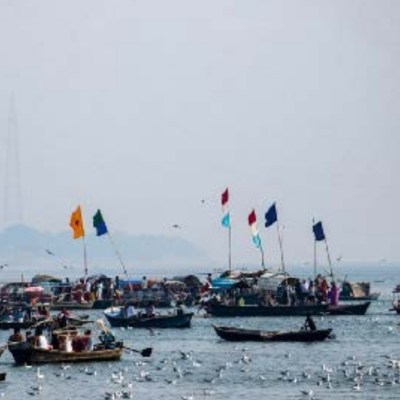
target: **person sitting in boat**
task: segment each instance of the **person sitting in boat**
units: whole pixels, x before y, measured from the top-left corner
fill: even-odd
[[[35,333],[34,342],[34,346],[40,349],[51,349],[52,347],[48,342],[46,337],[43,333],[43,331],[41,327],[37,327]]]
[[[61,328],[65,328],[68,324],[68,318],[72,316],[71,315],[69,311],[68,311],[66,307],[63,307],[60,313],[58,314],[57,319]]]
[[[21,342],[23,341],[23,337],[20,331],[20,329],[21,328],[17,327],[15,328],[14,329],[14,333],[9,337],[8,342]]]
[[[149,302],[145,310],[145,315],[147,318],[151,318],[155,316],[155,310],[154,306],[152,302]]]
[[[127,304],[125,311],[127,319],[128,318],[132,318],[137,316],[137,311],[135,307],[131,302],[128,306]]]
[[[91,330],[89,329],[85,331],[84,334],[87,339],[86,344],[86,351],[93,351],[94,349],[94,344]]]
[[[182,315],[184,314],[183,303],[180,301],[179,300],[176,304],[176,314],[178,315]]]
[[[316,325],[310,313],[307,313],[307,314],[304,326],[303,327],[304,330],[308,330],[315,331],[316,329]]]
[[[99,338],[100,342],[103,344],[106,349],[114,349],[115,347],[115,337],[112,331],[108,330],[103,330],[100,335]]]

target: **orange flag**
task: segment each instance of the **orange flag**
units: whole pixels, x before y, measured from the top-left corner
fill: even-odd
[[[74,239],[81,238],[79,237],[85,236],[85,233],[83,223],[82,215],[80,206],[78,206],[78,208],[73,212],[71,216],[70,225],[73,230],[73,235]]]

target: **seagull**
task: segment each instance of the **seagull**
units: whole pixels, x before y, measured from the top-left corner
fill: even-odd
[[[171,228],[180,229],[181,229],[181,226],[177,224],[175,224],[171,226],[173,227]]]
[[[307,390],[309,391],[302,390],[301,393],[306,396],[313,397],[314,395],[314,394],[313,390]]]
[[[45,249],[46,253],[50,255],[55,256],[55,254],[51,251],[49,249]]]
[[[42,379],[44,378],[44,374],[42,372],[41,374],[40,367],[38,367],[37,370],[36,375],[38,379]]]
[[[0,269],[4,269],[3,268],[9,265],[7,263],[3,263],[5,264],[0,265]]]
[[[342,260],[343,256],[340,256],[336,258],[337,262],[340,262]]]

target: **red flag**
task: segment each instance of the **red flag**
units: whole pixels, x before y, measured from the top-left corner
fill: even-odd
[[[221,200],[222,206],[226,205],[228,203],[229,199],[229,195],[228,188],[222,193]]]
[[[254,208],[251,213],[250,213],[248,217],[248,221],[250,226],[254,224],[255,222],[256,224],[256,214]]]

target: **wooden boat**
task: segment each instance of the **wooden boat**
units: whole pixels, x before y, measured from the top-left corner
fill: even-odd
[[[316,316],[321,315],[364,315],[371,303],[366,301],[365,303],[355,304],[345,304],[336,306],[332,306],[327,304],[315,305],[277,306],[248,305],[242,306],[232,306],[215,303],[211,303],[207,305],[206,310],[210,315],[218,317],[261,317],[259,316],[270,317],[299,316],[305,316],[308,314]]]
[[[316,305],[303,305],[290,306],[278,305],[274,306],[252,305],[237,306],[225,305],[218,303],[209,303],[206,307],[207,314],[217,317],[271,317],[294,316],[306,316],[308,313],[315,316],[327,314],[328,310],[328,304]]]
[[[29,321],[24,321],[20,322],[16,321],[0,321],[0,330],[12,330],[16,328],[25,329],[27,329],[33,326],[39,322],[38,320],[31,320]]]
[[[355,282],[343,281],[339,299],[342,301],[377,301],[380,295],[380,292],[371,292],[370,286],[370,282]]]
[[[114,349],[101,349],[90,351],[72,352],[68,352],[57,350],[52,350],[38,349],[34,347],[29,343],[25,342],[19,343],[12,343],[8,345],[8,347],[16,363],[20,365],[27,364],[67,363],[103,361],[116,361],[121,358],[123,347],[122,343],[118,343]]]
[[[357,304],[340,304],[336,306],[329,305],[328,308],[328,315],[365,315],[366,311],[367,311],[371,303],[369,300],[368,302],[364,302]]]
[[[61,302],[56,302],[51,304],[50,306],[51,310],[61,310],[65,308],[69,310],[85,310],[92,309],[93,307],[93,302],[81,303],[74,301],[59,301]]]
[[[121,315],[121,307],[114,307],[107,309],[103,312],[112,327],[122,327],[145,328],[189,328],[191,324],[191,320],[193,316],[193,313],[172,314],[156,315],[154,317],[136,316],[128,318]]]
[[[278,331],[268,331],[254,330],[240,329],[232,327],[220,326],[213,325],[214,328],[219,337],[228,341],[260,341],[258,342],[273,341],[298,342],[307,342],[322,341],[329,337],[332,329],[320,330]]]

